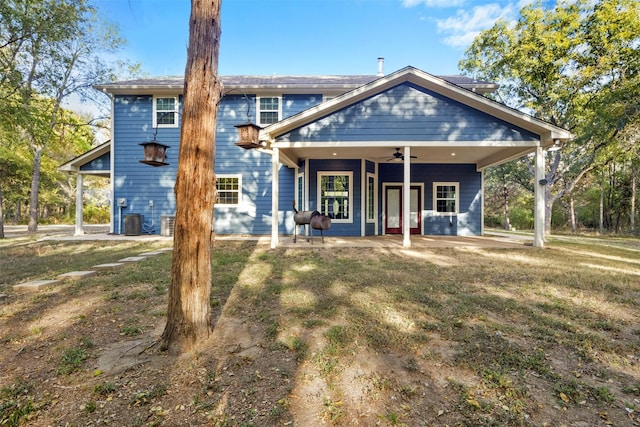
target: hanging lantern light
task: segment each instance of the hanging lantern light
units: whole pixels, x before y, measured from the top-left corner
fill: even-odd
[[[259,132],[262,128],[252,123],[247,123],[235,125],[238,131],[239,140],[234,144],[240,147],[245,149],[249,149],[258,148],[262,146],[259,141]]]
[[[171,147],[160,143],[154,139],[154,140],[138,144],[144,147],[144,159],[139,161],[145,164],[156,167],[161,166],[166,166],[169,164],[165,162],[166,154],[166,150]]]
[[[171,147],[164,144],[159,143],[156,139],[157,134],[158,130],[156,126],[154,133],[153,140],[149,141],[138,144],[144,147],[144,159],[139,161],[139,162],[156,167],[169,165],[165,162],[166,154],[166,150]]]

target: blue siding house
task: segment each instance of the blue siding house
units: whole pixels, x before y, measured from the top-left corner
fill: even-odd
[[[403,235],[403,245],[410,246],[412,234],[429,235],[477,236],[483,233],[483,169],[533,153],[536,170],[536,246],[542,246],[544,223],[544,150],[571,137],[571,133],[484,97],[498,86],[462,76],[436,77],[410,66],[388,75],[298,77],[294,76],[223,76],[224,97],[220,105],[217,125],[215,169],[218,195],[214,210],[216,235],[268,235],[273,247],[294,233],[292,200],[299,210],[318,210],[333,220],[328,235],[349,236]],[[171,218],[176,208],[173,190],[179,150],[183,80],[165,78],[115,82],[95,87],[112,97],[112,136],[107,148],[96,149],[63,165],[60,169],[81,175],[87,170],[104,172],[107,166],[112,192],[112,233],[125,234],[128,217],[140,220],[140,232],[171,234]],[[151,140],[167,146],[165,165],[155,167],[143,162],[142,144]],[[260,126],[259,138],[251,149],[239,147],[236,125],[250,122]]]

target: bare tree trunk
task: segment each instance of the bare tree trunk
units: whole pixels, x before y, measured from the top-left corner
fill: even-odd
[[[168,318],[162,337],[162,347],[174,354],[191,351],[197,343],[208,336],[211,329],[210,299],[211,277],[211,248],[213,241],[213,214],[216,190],[214,169],[215,151],[215,135],[218,105],[221,99],[222,87],[217,75],[220,33],[220,10],[221,0],[191,0],[190,33],[185,78],[185,87],[178,169],[175,188],[176,210],[173,258],[168,306]]]
[[[602,172],[601,183],[600,199],[599,204],[599,232],[600,234],[604,234],[604,201],[605,197],[604,178],[604,171]]]
[[[4,200],[3,199],[4,195],[3,194],[2,187],[0,184],[0,239],[4,239],[5,238],[4,225],[4,217],[3,204]]]
[[[504,229],[507,231],[511,230],[510,221],[509,205],[508,194],[509,196],[508,190],[506,186],[504,186],[503,189],[504,205],[505,207],[504,212],[505,216],[505,220]]]
[[[29,212],[28,232],[33,233],[37,232],[38,222],[38,200],[40,184],[41,163],[42,157],[42,148],[38,148],[34,150],[33,171],[30,191]]]
[[[636,198],[636,186],[637,174],[635,169],[632,164],[631,171],[631,189],[630,212],[630,229],[633,234],[635,231],[635,226],[636,204],[635,206]]]
[[[572,231],[574,234],[577,233],[577,222],[575,208],[574,198],[572,195],[570,198],[570,208],[569,206],[570,212],[570,218]]]

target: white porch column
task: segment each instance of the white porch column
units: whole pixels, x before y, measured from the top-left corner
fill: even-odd
[[[534,194],[535,198],[534,215],[534,247],[544,247],[545,210],[545,201],[546,183],[544,183],[545,175],[545,165],[544,152],[542,146],[537,146],[535,154],[535,171]]]
[[[279,234],[278,230],[279,226],[279,202],[278,204],[279,194],[279,148],[273,148],[272,159],[272,226],[271,249],[275,249],[279,242]]]
[[[365,236],[366,232],[367,207],[366,204],[368,187],[367,186],[367,181],[366,160],[362,158],[361,163],[361,184],[360,182],[361,190],[360,208],[361,210],[361,236]]]
[[[75,223],[75,230],[74,235],[78,236],[84,234],[83,225],[83,175],[78,172],[76,180],[76,200]]]
[[[410,176],[410,160],[411,158],[410,147],[406,146],[404,149],[404,171],[402,203],[403,239],[403,247],[411,247],[410,230],[410,185],[411,181]]]

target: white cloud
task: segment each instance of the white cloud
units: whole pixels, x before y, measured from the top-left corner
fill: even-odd
[[[444,40],[447,45],[458,48],[466,48],[480,32],[493,26],[498,19],[514,20],[520,9],[522,1],[518,4],[510,3],[504,6],[494,3],[473,7],[470,11],[461,9],[457,10],[456,15],[443,19],[436,20],[438,31],[446,35]],[[405,2],[410,1],[419,1],[417,0],[404,0]]]
[[[427,7],[455,7],[462,6],[465,2],[465,0],[402,0],[402,5],[405,7],[414,7],[423,4]]]

